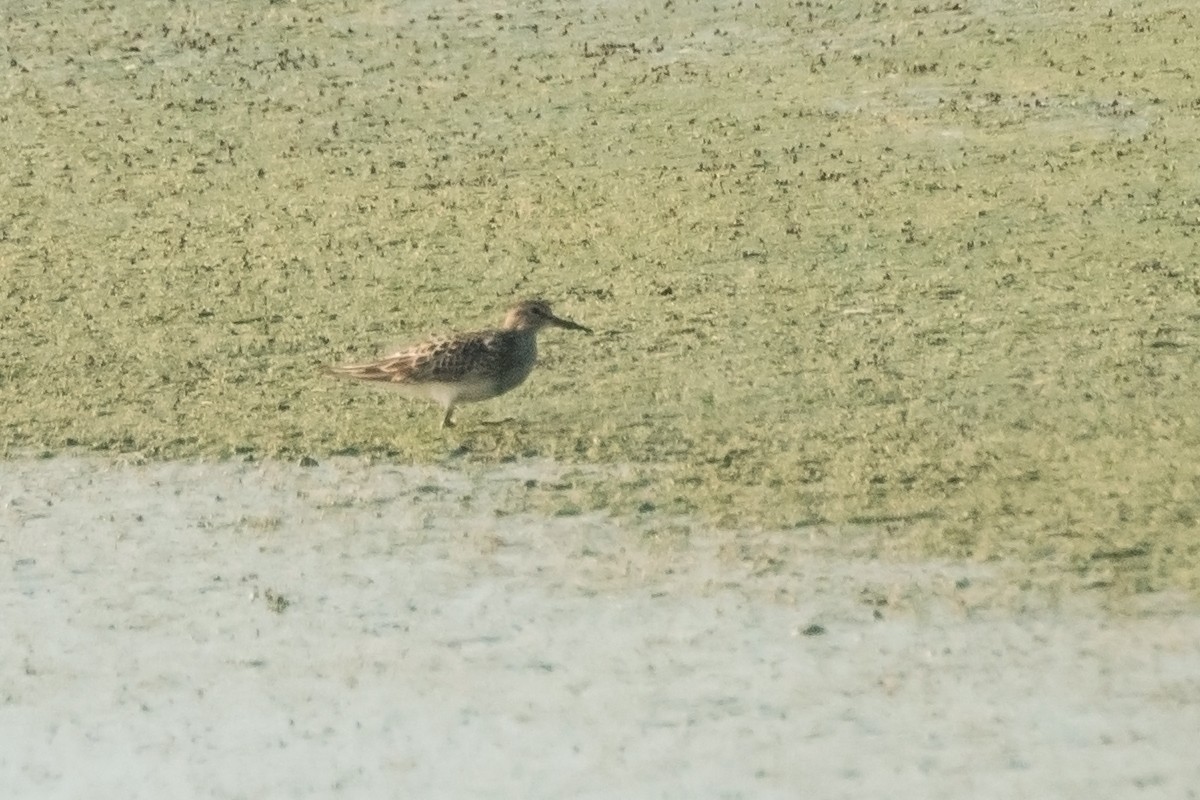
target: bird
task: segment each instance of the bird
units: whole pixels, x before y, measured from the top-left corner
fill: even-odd
[[[537,333],[549,326],[592,333],[590,328],[555,315],[544,299],[527,299],[510,306],[501,327],[438,336],[370,362],[327,366],[326,371],[333,376],[383,384],[396,389],[404,396],[435,402],[444,410],[440,428],[454,426],[452,416],[456,405],[487,400],[508,392],[524,382],[535,366],[537,355]]]

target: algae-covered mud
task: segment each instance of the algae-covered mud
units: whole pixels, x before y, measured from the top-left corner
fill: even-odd
[[[605,468],[593,479],[539,485],[520,502],[540,511],[696,515],[718,525],[801,526],[821,521],[879,525],[878,551],[1021,560],[1032,578],[1138,591],[1200,586],[1200,339],[1197,38],[1197,16],[1173,3],[693,3],[650,4],[486,3],[7,3],[0,15],[5,42],[0,122],[0,439],[8,454],[81,448],[165,457],[207,455],[276,458],[362,453],[390,462],[472,462],[541,457]],[[590,339],[545,335],[543,365],[520,391],[462,412],[455,432],[437,431],[437,411],[323,379],[317,367],[441,329],[493,323],[511,298],[537,294],[599,333]]]

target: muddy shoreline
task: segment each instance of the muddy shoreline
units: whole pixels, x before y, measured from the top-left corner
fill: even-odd
[[[1008,797],[1021,795],[1187,797],[1200,778],[1190,740],[1200,724],[1200,614],[1189,600],[1160,595],[1136,613],[1113,616],[1086,599],[1019,591],[1003,570],[976,564],[892,562],[841,552],[835,532],[748,532],[744,538],[681,522],[671,537],[599,515],[544,517],[496,512],[504,487],[553,477],[553,464],[519,465],[478,474],[335,459],[309,469],[287,464],[218,462],[122,464],[93,456],[0,461],[0,619],[4,692],[0,707],[0,786],[7,796],[371,796],[786,797],[802,789],[828,797]]]

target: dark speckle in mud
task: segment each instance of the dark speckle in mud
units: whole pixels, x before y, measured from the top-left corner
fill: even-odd
[[[261,595],[268,609],[275,614],[281,614],[291,605],[291,601],[287,599],[284,595],[270,588],[266,588]]]

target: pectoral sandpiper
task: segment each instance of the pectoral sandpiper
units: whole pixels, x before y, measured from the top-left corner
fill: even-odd
[[[445,409],[441,427],[453,426],[452,414],[456,404],[487,400],[516,388],[528,377],[537,360],[537,333],[547,325],[592,333],[586,327],[553,314],[548,303],[541,300],[525,300],[510,308],[501,327],[437,337],[371,362],[328,367],[328,372],[334,375],[387,384],[408,397],[436,402]]]

